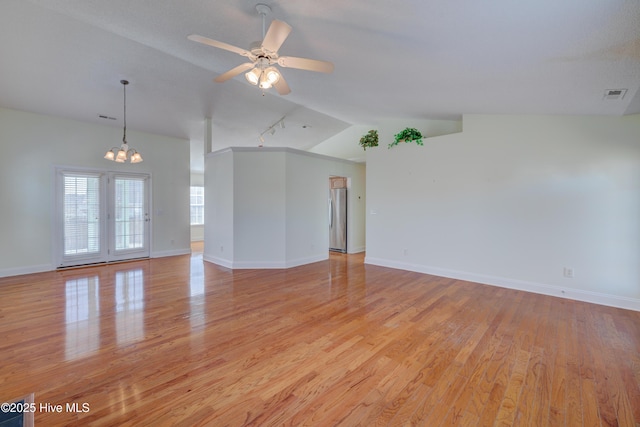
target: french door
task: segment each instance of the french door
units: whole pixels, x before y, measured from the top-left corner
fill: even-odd
[[[146,257],[150,255],[149,174],[127,174],[110,172],[58,169],[56,173],[56,195],[57,217],[56,256],[58,267],[80,265]]]

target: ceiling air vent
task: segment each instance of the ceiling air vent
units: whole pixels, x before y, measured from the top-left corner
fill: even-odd
[[[607,100],[619,100],[623,99],[627,91],[627,89],[607,89],[609,90],[605,90],[604,99]]]

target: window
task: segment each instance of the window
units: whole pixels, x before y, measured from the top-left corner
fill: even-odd
[[[190,219],[191,225],[195,225],[204,224],[204,187],[196,186],[191,186],[190,189]]]
[[[63,198],[64,222],[63,245],[64,255],[93,254],[100,252],[101,231],[100,220],[100,176],[88,174],[70,174],[63,175],[63,188],[64,194]]]

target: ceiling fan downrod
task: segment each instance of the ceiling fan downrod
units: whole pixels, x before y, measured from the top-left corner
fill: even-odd
[[[255,8],[259,15],[261,15],[262,19],[262,39],[264,39],[266,34],[266,16],[272,12],[272,11],[271,7],[265,4],[259,3],[257,4],[256,4]]]

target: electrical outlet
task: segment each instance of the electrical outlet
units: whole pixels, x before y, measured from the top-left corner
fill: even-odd
[[[574,276],[574,272],[573,268],[568,267],[564,267],[564,277],[569,278],[573,278]]]
[[[406,249],[403,249],[403,255],[406,256],[408,255],[408,249],[404,248]]]

